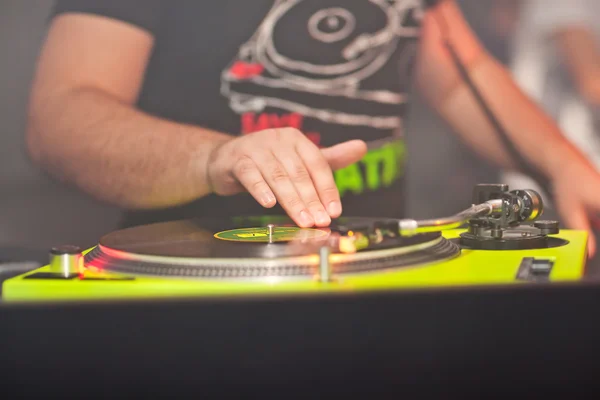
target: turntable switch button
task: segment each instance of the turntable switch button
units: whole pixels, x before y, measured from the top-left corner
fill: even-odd
[[[547,260],[540,260],[534,259],[531,265],[531,271],[533,274],[542,275],[549,275],[552,269],[553,263],[552,263]]]
[[[539,229],[541,234],[546,235],[558,234],[560,231],[559,227],[559,223],[556,221],[538,221],[534,223],[534,227],[538,229]]]
[[[524,257],[521,262],[517,274],[517,280],[536,282],[545,282],[549,281],[550,275],[554,265],[554,261],[550,259],[546,259],[530,257]]]
[[[82,260],[82,249],[76,246],[68,245],[51,248],[50,255],[50,268],[51,272],[64,276],[65,278],[73,275],[79,273],[79,265]]]

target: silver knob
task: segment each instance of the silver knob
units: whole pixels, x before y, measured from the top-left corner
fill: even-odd
[[[319,267],[319,280],[322,282],[328,282],[332,281],[332,266],[329,259],[330,255],[330,249],[325,246],[320,248],[319,254],[320,258]]]
[[[76,246],[67,245],[51,248],[50,255],[50,266],[51,272],[58,273],[66,277],[68,277],[79,272],[79,267],[82,260],[82,249]]]
[[[275,225],[273,224],[269,224],[267,225],[268,233],[268,237],[269,243],[273,243],[273,237]]]

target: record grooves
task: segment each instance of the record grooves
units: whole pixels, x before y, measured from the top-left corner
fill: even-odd
[[[291,227],[290,221],[263,217],[259,221],[253,218],[209,219],[196,219],[154,224],[131,228],[111,233],[101,239],[99,245],[85,256],[85,264],[117,273],[169,277],[226,279],[254,279],[277,277],[292,279],[314,277],[319,265],[319,248],[324,244],[319,235],[314,235],[318,239],[293,240],[270,243],[235,242],[216,238],[218,233],[230,230],[263,229],[266,224],[276,223],[278,227]],[[397,269],[451,259],[461,254],[459,246],[443,237],[439,232],[407,238],[398,237],[387,239],[376,247],[350,254],[332,252],[329,260],[336,275],[374,272],[392,268]],[[342,220],[333,223],[325,232],[335,233],[338,225],[349,226],[366,222],[360,219]]]

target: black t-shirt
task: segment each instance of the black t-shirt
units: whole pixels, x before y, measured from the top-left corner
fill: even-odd
[[[68,12],[93,13],[117,19],[144,28],[155,37],[155,45],[146,73],[137,108],[156,116],[192,124],[235,135],[243,135],[267,128],[291,126],[299,129],[320,146],[328,146],[351,139],[361,139],[367,142],[369,151],[363,160],[334,174],[341,194],[345,216],[403,217],[404,208],[404,167],[406,155],[403,122],[407,113],[412,69],[426,0],[220,0],[216,1],[180,0],[58,0],[53,15]],[[269,210],[262,208],[248,193],[230,197],[208,196],[190,204],[165,210],[126,212],[123,226],[200,216],[247,215],[271,213],[284,214],[279,207]]]

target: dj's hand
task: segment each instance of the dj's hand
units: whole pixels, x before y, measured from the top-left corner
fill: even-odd
[[[596,242],[592,228],[592,215],[598,215],[600,212],[600,175],[590,164],[582,162],[574,162],[564,166],[564,168],[554,176],[553,183],[553,189],[557,210],[561,218],[569,229],[585,230],[589,232],[588,245],[588,253],[591,258],[596,254]]]
[[[343,168],[360,160],[366,153],[366,144],[358,140],[349,141],[329,148],[320,149],[298,130],[291,128],[280,128],[261,131],[230,140],[216,148],[211,155],[207,167],[208,180],[214,193],[225,196],[247,191],[264,207],[271,208],[278,202],[299,227],[328,226],[333,218],[339,217],[342,212],[341,199],[331,170]]]

